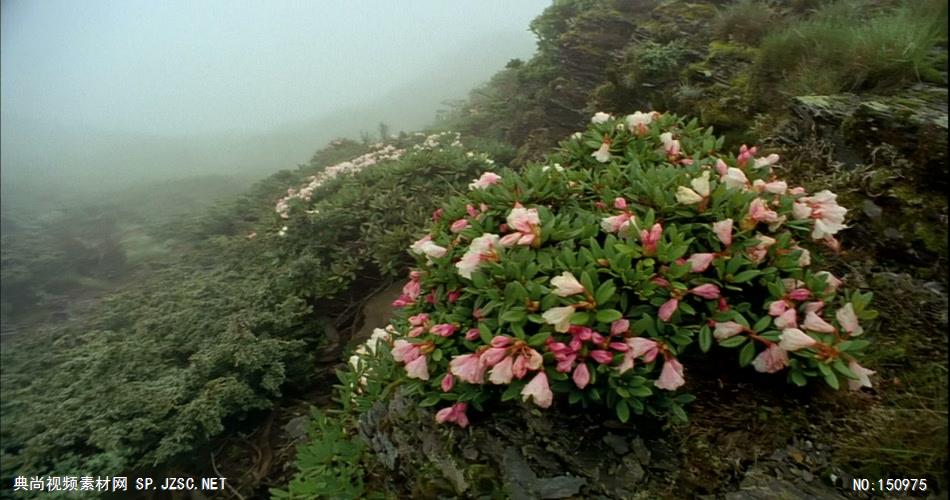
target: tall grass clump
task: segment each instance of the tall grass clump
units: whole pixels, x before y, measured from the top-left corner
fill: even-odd
[[[909,82],[924,80],[937,80],[941,78],[932,58],[934,45],[946,40],[947,2],[928,0],[919,2],[906,2],[889,9],[868,9],[868,4],[849,1],[835,2],[820,9],[809,19],[767,36],[763,39],[755,70],[756,83],[769,98],[776,92],[792,95],[824,94],[861,90],[884,91]]]
[[[773,29],[776,16],[769,4],[758,0],[738,0],[719,11],[712,24],[712,30],[717,39],[734,41],[748,45],[755,45]]]

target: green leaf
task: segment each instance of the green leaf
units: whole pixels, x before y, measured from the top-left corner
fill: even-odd
[[[599,310],[596,314],[596,321],[603,323],[610,323],[623,317],[622,313],[614,309],[605,309],[603,310]]]
[[[616,414],[618,418],[621,422],[626,423],[629,419],[630,415],[630,411],[628,405],[624,400],[619,400],[615,408]]]
[[[839,381],[837,375],[829,370],[829,372],[824,375],[824,379],[827,384],[831,387],[836,390],[840,388]],[[818,366],[824,366],[823,364]]]
[[[436,405],[442,398],[437,394],[433,394],[425,398],[419,405],[421,407],[430,407]]]
[[[585,311],[580,311],[574,313],[571,317],[570,324],[583,325],[587,325],[590,320],[590,314]]]
[[[807,385],[807,380],[803,373],[799,370],[792,370],[789,374],[790,380],[796,385],[802,387]]]
[[[640,385],[638,386],[633,386],[629,388],[629,391],[632,396],[644,398],[652,395],[652,390],[646,386]]]
[[[720,346],[728,348],[732,348],[737,347],[743,344],[748,339],[744,336],[734,336],[720,342],[719,343]]]
[[[524,321],[527,317],[526,311],[520,308],[515,308],[504,312],[501,316],[501,320],[505,322],[514,323],[520,323]]]
[[[492,341],[493,335],[491,330],[485,323],[480,323],[478,326],[479,334],[481,339],[484,343],[488,344]]]
[[[857,380],[858,376],[839,358],[834,361],[832,365],[835,370],[842,374],[851,379]]]
[[[740,366],[745,367],[752,361],[756,354],[754,343],[750,342],[744,346],[740,352],[739,358],[739,362]]]
[[[612,280],[608,280],[603,283],[599,287],[594,295],[595,301],[599,304],[605,304],[612,298],[613,298],[616,292],[616,287]]]
[[[752,330],[756,332],[760,332],[766,329],[770,325],[772,321],[772,317],[768,315],[765,315],[758,320],[752,328]]]
[[[580,281],[584,288],[589,291],[594,289],[593,281],[587,271],[583,271],[580,277]]]
[[[543,345],[547,339],[551,336],[550,332],[542,332],[531,336],[527,341],[530,346],[534,347],[538,347]]]
[[[522,388],[523,384],[512,384],[505,390],[501,396],[501,401],[507,401],[515,398],[519,396]]]
[[[735,275],[731,281],[733,283],[743,283],[748,281],[752,279],[762,273],[758,270],[747,270]]]
[[[843,352],[854,351],[858,351],[863,349],[868,346],[870,342],[866,340],[847,340],[849,341],[844,341],[837,345],[838,350]]]
[[[713,338],[711,329],[705,324],[700,330],[699,341],[699,345],[700,349],[704,352],[708,352],[711,347]]]

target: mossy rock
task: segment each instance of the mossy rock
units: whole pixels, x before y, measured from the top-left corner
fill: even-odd
[[[904,94],[863,100],[843,124],[846,139],[853,144],[872,148],[881,143],[891,144],[912,161],[916,169],[912,174],[916,182],[921,188],[942,190],[946,188],[946,179],[950,171],[947,166],[948,98],[947,89],[925,85],[917,85]]]

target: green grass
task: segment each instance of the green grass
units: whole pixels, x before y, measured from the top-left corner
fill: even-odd
[[[935,67],[932,48],[946,38],[947,2],[934,0],[906,2],[894,8],[884,9],[869,8],[866,2],[841,1],[823,7],[809,19],[767,36],[763,40],[755,71],[758,87],[763,89],[765,98],[775,93],[764,91],[770,87],[787,95],[809,95],[830,94],[845,91],[882,91],[918,80],[934,80],[939,78],[939,68]]]

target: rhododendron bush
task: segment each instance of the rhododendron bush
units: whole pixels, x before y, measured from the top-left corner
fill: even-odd
[[[862,321],[875,315],[867,308],[871,295],[847,291],[835,276],[815,266],[822,252],[838,251],[837,233],[844,228],[845,211],[828,190],[810,194],[776,177],[777,155],[759,156],[755,148],[742,147],[737,155],[721,151],[722,139],[675,116],[639,112],[621,119],[599,112],[586,131],[572,135],[543,165],[531,165],[519,174],[509,171],[486,172],[471,183],[469,193],[450,200],[434,214],[424,236],[410,247],[418,262],[395,305],[403,310],[395,322],[391,353],[424,406],[440,405],[436,420],[467,426],[469,408],[482,409],[487,402],[520,399],[544,408],[565,404],[605,404],[623,421],[644,413],[686,418],[681,406],[693,397],[678,392],[690,379],[689,366],[680,359],[690,349],[707,354],[716,363],[731,362],[802,385],[817,377],[833,388],[870,386],[871,371],[858,364],[864,346]]]

